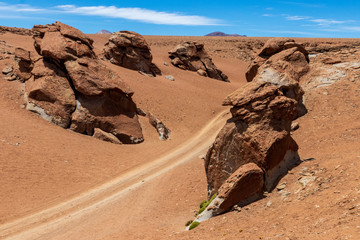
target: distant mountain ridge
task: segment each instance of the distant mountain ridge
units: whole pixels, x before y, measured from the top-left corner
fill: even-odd
[[[111,32],[107,30],[104,30],[104,29],[100,31],[95,34],[111,34]]]
[[[204,36],[226,36],[241,37],[247,37],[246,35],[232,34],[227,34],[223,32],[217,31],[218,32],[213,32],[206,35]]]

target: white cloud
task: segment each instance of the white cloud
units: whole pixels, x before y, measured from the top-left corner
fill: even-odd
[[[264,14],[261,16],[268,17],[272,17],[274,15],[270,14]]]
[[[308,21],[314,22],[321,26],[329,25],[334,24],[342,24],[348,22],[346,21],[340,21],[328,19],[312,19]]]
[[[23,4],[19,4],[11,5],[1,2],[0,3],[0,11],[15,12],[38,12],[43,11],[46,9],[36,8],[29,5]]]
[[[309,19],[309,17],[303,16],[286,16],[285,18],[288,20],[292,21],[296,21],[301,20]]]
[[[355,32],[360,32],[360,26],[353,26],[349,27],[343,27],[342,29]]]
[[[220,20],[194,15],[186,15],[182,14],[174,13],[161,12],[147,9],[139,8],[118,8],[114,6],[98,6],[80,7],[73,5],[61,5],[56,7],[62,10],[63,12],[82,15],[97,16],[107,17],[112,18],[119,18],[138,21],[143,22],[156,24],[173,25],[203,26],[210,25],[222,25]]]

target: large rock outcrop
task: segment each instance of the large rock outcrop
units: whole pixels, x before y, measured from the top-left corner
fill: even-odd
[[[265,174],[265,188],[269,190],[271,189],[279,174],[278,169],[282,164],[285,159],[296,157],[298,148],[297,144],[290,135],[291,123],[296,111],[297,101],[291,98],[286,97],[279,88],[270,83],[251,82],[244,87],[231,94],[224,100],[223,105],[232,105],[231,111],[232,117],[227,123],[218,135],[214,143],[207,153],[205,160],[205,166],[208,183],[209,196],[216,193],[229,176],[241,166],[250,162],[254,163],[264,170]]]
[[[278,181],[299,159],[297,151],[298,146],[290,134],[292,120],[298,117],[303,91],[299,84],[299,79],[307,70],[307,52],[298,45],[292,41],[278,39],[267,42],[258,56],[271,56],[257,68],[256,75],[244,86],[228,96],[222,103],[226,106],[233,106],[230,110],[232,116],[220,132],[206,154],[205,161],[205,167],[208,185],[208,198],[217,193],[217,196],[205,211],[197,217],[196,221],[201,221],[228,210],[236,203],[245,204],[258,198],[263,191],[271,191]],[[253,187],[248,187],[251,182]]]
[[[302,116],[308,112],[302,102],[302,97],[304,93],[302,89],[299,85],[301,78],[310,70],[308,52],[301,45],[294,42],[294,40],[285,38],[275,38],[267,41],[264,46],[259,52],[257,58],[250,64],[246,73],[246,78],[248,82],[252,81],[269,82],[279,87],[284,93],[287,96],[294,99],[299,102],[297,109],[297,113],[294,118]]]
[[[191,42],[187,41],[189,42],[184,42],[175,47],[173,50],[169,51],[169,58],[171,59],[171,63],[175,66],[181,69],[186,70],[195,71],[202,76],[204,76],[223,81],[229,82],[228,77],[220,70],[216,67],[211,58],[205,50],[204,45],[196,42]]]
[[[246,73],[246,78],[248,82],[252,81],[260,72],[270,66],[274,68],[278,71],[284,74],[288,75],[296,81],[299,81],[300,77],[301,77],[309,71],[309,58],[308,53],[302,45],[295,43],[294,39],[280,38],[275,38],[268,40],[260,51],[255,59],[249,66]]]
[[[104,54],[105,58],[109,60],[113,64],[134,70],[136,70],[142,73],[149,74],[154,76],[161,75],[161,71],[152,61],[152,55],[150,51],[150,48],[143,36],[135,32],[131,31],[119,31],[113,33],[106,44],[105,43]]]
[[[143,141],[142,130],[136,112],[137,108],[132,99],[133,93],[126,83],[118,76],[99,61],[94,53],[91,39],[77,29],[59,22],[53,24],[33,26],[35,50],[42,56],[34,61],[21,56],[21,61],[27,61],[34,67],[30,69],[31,78],[26,81],[26,96],[28,101],[27,108],[32,111],[36,112],[46,119],[65,128],[69,128],[74,131],[90,135],[94,135],[94,129],[98,129],[113,135],[123,143],[137,143]],[[28,56],[25,52],[22,56]]]

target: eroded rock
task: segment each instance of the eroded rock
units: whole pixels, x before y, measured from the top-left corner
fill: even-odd
[[[169,51],[169,58],[171,59],[171,63],[175,66],[181,69],[186,70],[198,72],[198,74],[202,76],[206,76],[211,78],[227,82],[229,82],[228,77],[220,70],[216,67],[211,58],[205,50],[204,45],[196,42],[191,42],[187,41],[189,42],[184,42],[175,47],[173,50]]]
[[[32,74],[31,72],[34,66],[33,62],[30,55],[30,51],[26,50],[22,48],[16,48],[15,51],[15,60],[17,63],[14,73],[15,76],[22,82],[24,82],[31,78]]]
[[[171,131],[164,125],[162,121],[161,121],[157,118],[151,113],[149,112],[147,115],[149,119],[150,124],[156,129],[159,135],[159,139],[161,140],[165,140],[169,138],[170,137],[170,133]]]
[[[47,115],[46,119],[64,128],[70,127],[71,116],[75,108],[76,103],[75,100],[75,95],[67,78],[66,73],[50,62],[44,59],[41,59],[34,64],[34,68],[32,71],[33,77],[26,82],[26,92],[28,103],[28,109],[41,115],[44,113]]]
[[[268,41],[260,52],[259,57],[266,59],[253,71],[255,75],[250,82],[225,98],[223,105],[233,106],[230,110],[232,115],[218,135],[206,154],[205,161],[205,167],[208,185],[208,197],[218,193],[217,198],[211,203],[205,213],[196,220],[206,219],[210,217],[227,211],[236,203],[244,203],[246,199],[254,201],[263,191],[271,191],[282,176],[299,161],[298,146],[290,134],[292,120],[299,116],[299,106],[302,100],[303,91],[299,84],[300,77],[308,71],[307,53],[294,41],[277,39]],[[245,176],[249,176],[248,185],[241,179]],[[252,169],[255,175],[247,174],[247,168]],[[249,183],[255,184],[255,186],[248,188]]]
[[[120,140],[112,134],[104,131],[98,128],[95,128],[94,131],[93,137],[98,139],[104,141],[110,142],[116,144],[121,144]]]
[[[199,214],[195,220],[199,222],[206,220],[214,216],[218,215],[227,211],[235,205],[241,206],[257,199],[261,196],[263,192],[264,178],[264,173],[262,169],[254,163],[248,163],[239,167],[222,185],[218,191],[217,195],[214,199],[209,205],[206,210]]]
[[[267,41],[264,46],[259,52],[258,55],[252,63],[250,64],[246,73],[246,78],[248,82],[252,81],[258,73],[270,66],[274,68],[278,71],[284,74],[290,75],[290,77],[299,82],[300,77],[309,71],[309,55],[305,48],[298,44],[292,39],[282,38],[275,38]]]
[[[36,112],[46,119],[58,125],[80,133],[99,136],[100,130],[113,135],[122,143],[138,143],[143,141],[142,130],[137,115],[137,108],[132,99],[133,92],[123,80],[104,65],[100,63],[93,51],[92,40],[80,31],[70,26],[57,22],[55,24],[37,25],[33,28],[34,33],[35,49],[43,58],[33,61],[28,51],[19,49],[15,56],[19,63],[26,62],[30,67],[22,71],[30,74],[30,79],[26,83],[27,110]]]
[[[108,59],[111,63],[147,74],[150,74],[154,76],[161,75],[161,71],[152,61],[152,55],[150,51],[150,48],[144,38],[139,34],[135,32],[131,31],[119,31],[113,33],[109,39],[109,41],[105,44],[104,53],[105,58]]]

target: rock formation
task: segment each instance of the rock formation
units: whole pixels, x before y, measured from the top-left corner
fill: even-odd
[[[204,45],[196,42],[183,42],[177,46],[169,52],[169,58],[171,59],[171,63],[175,66],[181,69],[185,70],[196,71],[200,75],[227,82],[229,82],[228,78],[222,71],[218,69],[212,61],[211,57],[207,53],[204,48]]]
[[[292,41],[274,40],[269,40],[261,51],[259,56],[271,56],[257,67],[256,75],[243,87],[231,94],[224,100],[223,105],[232,107],[230,111],[232,116],[217,136],[215,141],[208,151],[205,158],[205,167],[208,185],[208,198],[217,193],[217,196],[205,211],[197,217],[196,221],[201,221],[228,210],[236,203],[245,204],[256,199],[265,191],[271,191],[277,182],[299,159],[297,151],[298,146],[290,134],[292,120],[298,116],[298,108],[303,92],[298,83],[299,79],[307,68],[307,52],[298,45]]]
[[[246,73],[246,78],[248,82],[252,81],[258,73],[267,68],[271,67],[286,75],[287,75],[297,81],[306,73],[309,71],[309,65],[308,67],[309,59],[308,53],[304,47],[299,44],[295,43],[295,41],[291,39],[283,38],[274,38],[267,41],[263,47],[259,52],[258,55],[252,63],[250,64]]]
[[[32,36],[32,30],[24,28],[9,27],[5,26],[0,26],[0,34],[2,33],[9,32],[14,34],[23,35]]]
[[[23,50],[18,50],[15,57],[19,59],[19,70],[23,68],[21,80],[26,81],[26,97],[28,101],[27,109],[36,112],[46,119],[62,127],[81,133],[98,136],[100,131],[111,134],[123,143],[137,143],[143,141],[143,136],[136,112],[137,108],[132,99],[133,92],[115,73],[100,63],[93,51],[92,40],[80,31],[70,26],[57,22],[50,25],[37,25],[33,28],[36,51],[43,57],[32,60],[29,53]],[[27,64],[25,68],[20,66],[22,62]]]
[[[109,41],[105,44],[104,53],[105,58],[109,60],[113,64],[117,65],[144,73],[152,76],[161,75],[161,71],[152,61],[152,55],[150,51],[150,48],[144,38],[139,34],[135,32],[129,31],[119,31],[113,33],[109,39]]]
[[[16,48],[15,51],[15,61],[17,61],[18,65],[17,63],[16,68],[14,74],[17,78],[19,80],[22,82],[24,82],[29,79],[30,79],[32,75],[31,72],[34,66],[30,56],[30,52],[24,49],[20,48]]]
[[[297,109],[297,113],[294,118],[296,118],[304,115],[307,111],[302,102],[302,97],[304,93],[299,84],[301,77],[305,75],[309,70],[309,61],[308,52],[300,45],[296,43],[292,39],[280,38],[274,38],[266,42],[264,46],[260,51],[256,59],[250,64],[246,73],[246,78],[248,82],[252,81],[269,82],[279,87],[284,93],[287,96],[294,99],[299,102]]]
[[[159,135],[159,139],[161,140],[165,140],[169,138],[170,137],[170,133],[171,131],[164,125],[162,121],[161,121],[157,118],[151,113],[149,112],[147,115],[149,119],[149,123],[156,129]]]

